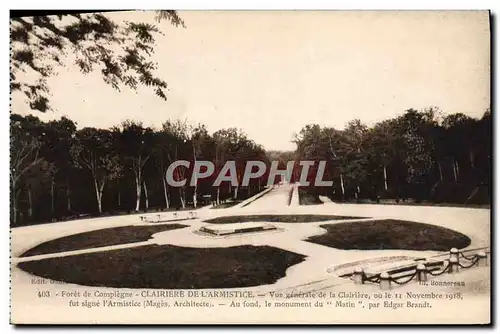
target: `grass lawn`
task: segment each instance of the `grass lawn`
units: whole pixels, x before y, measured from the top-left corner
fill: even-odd
[[[389,220],[380,220],[360,222],[342,223],[320,226],[328,231],[324,234],[310,237],[305,240],[311,242],[334,248],[343,249],[358,249],[363,250],[386,249],[423,250],[446,251],[454,247],[459,249],[469,246],[471,241],[470,238],[463,234],[453,230],[433,225],[414,222],[388,219]]]
[[[211,288],[226,288],[247,287],[273,283],[284,276],[287,268],[303,261],[305,256],[268,246],[241,246],[225,248],[189,248],[167,245],[163,246],[155,245],[150,245],[124,249],[18,263],[19,268],[35,275],[50,279],[89,286],[98,286],[120,288],[192,289]]]
[[[324,203],[320,200],[318,195],[314,195],[302,189],[298,189],[299,199],[299,204],[302,205],[315,205],[322,204]]]
[[[361,219],[366,217],[339,216],[331,215],[313,215],[309,214],[293,215],[275,215],[268,214],[264,215],[243,215],[231,216],[219,217],[211,219],[205,220],[205,222],[215,224],[227,224],[245,222],[269,222],[292,223],[303,223],[316,222],[337,220],[356,219]]]
[[[187,225],[175,224],[161,224],[163,225],[141,226],[126,226],[102,229],[85,232],[51,240],[41,244],[23,253],[21,257],[61,252],[100,247],[107,246],[146,241],[152,236],[150,235],[160,232],[187,227]]]

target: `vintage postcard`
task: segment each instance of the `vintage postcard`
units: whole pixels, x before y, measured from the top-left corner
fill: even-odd
[[[492,130],[490,102],[490,13],[486,11],[184,11],[162,10],[22,14],[12,11],[10,22],[11,63],[10,160],[11,324],[489,324],[491,320],[491,218]]]

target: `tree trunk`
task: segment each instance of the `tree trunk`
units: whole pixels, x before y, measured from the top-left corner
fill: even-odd
[[[169,209],[170,205],[170,203],[168,195],[168,191],[166,182],[165,177],[162,176],[162,180],[164,192],[164,196],[165,200],[166,209]]]
[[[97,204],[98,204],[98,211],[100,215],[102,212],[102,187],[99,186],[97,181],[98,180],[94,179],[94,183],[95,187]]]
[[[181,205],[183,209],[186,207],[185,194],[185,193],[182,188],[183,187],[179,187],[179,193]]]
[[[33,215],[33,210],[32,195],[32,191],[31,186],[28,186],[28,205],[29,203],[28,212],[28,217],[31,221],[31,219]]]
[[[55,182],[53,177],[52,176],[51,183],[51,218],[54,219],[55,207],[54,194]]]
[[[118,190],[117,199],[117,206],[119,210],[121,207],[121,194],[120,181],[121,180],[117,179],[117,192]]]
[[[100,207],[100,213],[102,213],[102,200],[103,190],[105,183],[105,179],[104,179],[101,184],[100,187],[99,192],[100,204],[101,202]]]
[[[145,180],[143,183],[145,198],[145,209],[148,210],[149,206],[149,204],[148,193],[147,188]]]
[[[135,211],[138,212],[140,208],[140,202],[142,191],[141,183],[138,177],[137,176],[135,180],[136,182],[136,204]]]
[[[384,175],[384,186],[386,192],[388,190],[387,175],[387,170],[385,164],[383,169]]]
[[[341,191],[342,199],[344,199],[345,191],[343,178],[343,174],[341,172],[340,176],[341,186]]]
[[[440,179],[441,184],[443,181],[442,168],[440,163],[438,161],[437,165],[438,163],[438,168]]]
[[[454,175],[454,179],[456,183],[458,179],[458,177],[456,167],[455,161],[454,157],[452,161],[452,166]]]
[[[17,222],[17,201],[16,182],[14,181],[12,181],[12,200],[11,198],[12,206],[12,222],[14,226]]]
[[[195,183],[193,193],[193,207],[196,208],[197,206],[197,182],[198,182],[196,173],[193,168],[194,175],[194,179]],[[195,165],[197,160],[196,157],[196,152],[193,139],[191,139],[192,143],[193,153],[193,161],[194,161],[193,165]]]
[[[13,225],[15,226],[17,222],[17,199],[16,201],[15,196],[13,196],[12,201],[12,217]]]
[[[98,196],[98,206],[99,214],[102,214],[102,192],[99,192],[97,196]]]
[[[72,209],[71,202],[71,191],[69,183],[69,181],[67,178],[66,183],[66,190],[67,208],[67,212],[70,213]]]

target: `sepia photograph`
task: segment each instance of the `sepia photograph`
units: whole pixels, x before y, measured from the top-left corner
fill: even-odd
[[[151,325],[195,324],[310,325],[491,324],[491,208],[492,202],[491,13],[486,10],[395,11],[297,10],[254,11],[204,10],[91,11],[10,11],[10,323],[15,324],[102,324]]]

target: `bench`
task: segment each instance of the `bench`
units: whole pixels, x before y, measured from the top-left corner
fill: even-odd
[[[173,212],[171,217],[169,218],[165,217],[165,214],[147,215],[143,215],[139,216],[141,222],[150,223],[155,223],[173,221],[183,220],[194,219],[198,218],[196,212],[190,211],[187,216],[188,217],[180,217],[178,212]]]

